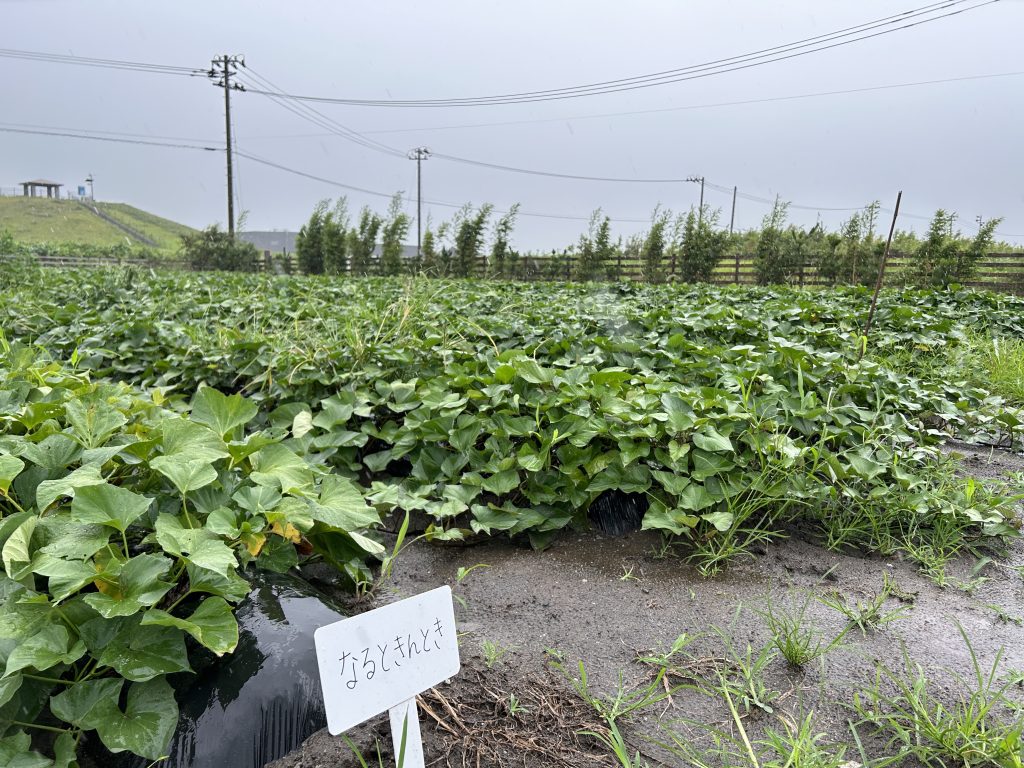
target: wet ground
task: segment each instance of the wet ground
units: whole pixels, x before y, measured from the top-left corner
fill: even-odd
[[[799,670],[777,657],[766,666],[763,680],[775,696],[771,713],[755,709],[745,721],[754,737],[768,728],[779,729],[813,711],[817,726],[837,743],[851,743],[849,721],[857,718],[848,707],[856,690],[871,682],[876,662],[901,668],[904,647],[938,691],[951,696],[958,688],[957,676],[971,675],[971,656],[956,626],[962,625],[983,667],[988,667],[1002,649],[1004,673],[1024,669],[1024,578],[1024,547],[1020,542],[979,572],[976,558],[966,558],[950,568],[950,585],[941,589],[903,560],[831,552],[799,532],[765,547],[713,579],[704,579],[680,557],[660,552],[660,536],[639,532],[620,537],[567,533],[542,553],[501,540],[465,547],[412,544],[399,560],[392,580],[377,596],[378,604],[450,583],[459,601],[455,611],[462,631],[463,674],[424,699],[431,712],[422,718],[429,765],[608,765],[595,740],[574,738],[574,732],[595,727],[586,710],[571,709],[579,702],[564,673],[551,669],[556,657],[570,675],[578,677],[578,661],[584,662],[592,692],[609,694],[621,684],[630,690],[651,680],[651,668],[637,662],[638,652],[668,648],[681,633],[703,635],[690,648],[695,656],[709,661],[727,656],[726,641],[742,654],[749,644],[756,655],[770,638],[760,611],[768,604],[799,606],[808,596],[837,592],[861,601],[882,590],[885,573],[899,585],[899,595],[888,598],[884,611],[906,610],[898,620],[864,635],[855,630],[823,659]],[[623,722],[627,739],[651,765],[687,765],[654,743],[666,739],[665,725],[682,730],[681,717],[728,726],[729,715],[721,700],[682,691]],[[288,756],[269,765],[275,768],[321,768],[359,765],[343,742],[321,731]],[[1019,456],[959,446],[971,475],[997,477],[1022,470]],[[532,729],[565,741],[566,750],[534,753],[512,740],[481,752],[478,741],[512,732],[527,740]],[[827,641],[842,632],[847,620],[832,608],[811,599],[806,616]],[[562,722],[531,723],[509,711],[509,696],[567,714]],[[353,734],[365,750],[379,737],[388,766],[386,720],[378,718]],[[870,756],[881,757],[885,745],[868,738],[864,746]],[[485,564],[458,582],[457,570]],[[546,705],[535,700],[538,691],[551,699]],[[847,759],[860,760],[852,746]]]

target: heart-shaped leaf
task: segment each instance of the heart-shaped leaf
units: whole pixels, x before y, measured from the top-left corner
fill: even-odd
[[[191,420],[207,426],[222,438],[227,438],[237,427],[245,425],[256,416],[258,409],[256,405],[237,394],[228,396],[211,387],[203,387],[196,394],[192,402]]]
[[[175,627],[188,633],[200,643],[218,656],[234,651],[238,641],[238,626],[231,608],[223,598],[214,596],[205,599],[187,619],[181,619],[161,610],[153,609],[146,612],[142,620],[142,626],[154,625]]]
[[[150,499],[123,488],[105,483],[79,488],[71,506],[71,517],[75,522],[108,526],[123,532],[136,520],[147,511],[151,503]]]
[[[128,690],[126,710],[121,711],[117,699],[107,699],[94,710],[99,720],[96,726],[96,731],[104,745],[112,752],[128,751],[151,760],[157,760],[165,754],[178,720],[178,710],[172,689],[165,679],[157,678],[146,682],[132,684]]]

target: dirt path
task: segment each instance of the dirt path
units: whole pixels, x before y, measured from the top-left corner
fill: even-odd
[[[813,711],[817,727],[842,744],[850,741],[848,719],[856,719],[847,706],[857,688],[870,682],[876,661],[900,668],[903,644],[940,692],[952,693],[956,675],[970,675],[970,655],[955,625],[961,623],[984,667],[990,665],[1000,648],[1004,648],[1004,671],[1024,669],[1024,585],[1021,575],[1009,566],[1024,566],[1024,549],[1018,541],[1004,560],[972,575],[973,558],[953,566],[950,586],[942,590],[905,561],[834,553],[793,535],[730,567],[724,575],[708,581],[678,557],[658,557],[659,537],[642,532],[618,538],[594,534],[566,534],[541,553],[501,540],[468,547],[412,545],[399,560],[393,580],[378,601],[396,599],[449,583],[464,604],[456,608],[462,631],[463,675],[438,692],[443,700],[433,702],[448,730],[425,715],[424,733],[434,765],[459,766],[472,751],[457,741],[477,741],[508,728],[527,738],[532,726],[508,713],[507,698],[528,699],[539,687],[567,707],[579,700],[563,674],[549,670],[556,651],[567,672],[578,677],[577,662],[583,660],[593,692],[610,693],[620,684],[634,687],[650,680],[651,670],[635,661],[639,651],[668,648],[681,633],[704,635],[689,648],[697,658],[714,659],[727,653],[717,627],[742,655],[749,643],[755,654],[770,640],[763,618],[757,614],[769,600],[778,605],[799,605],[808,594],[823,595],[832,590],[862,600],[880,591],[887,573],[906,595],[887,599],[884,610],[906,609],[901,618],[864,636],[855,630],[823,659],[798,671],[777,657],[764,669],[765,688],[776,693],[771,714],[755,709],[745,721],[755,736],[768,727],[779,729]],[[728,725],[729,715],[721,701],[688,691],[647,709],[622,726],[629,740],[653,766],[687,764],[651,742],[667,738],[662,726],[684,717]],[[357,765],[345,744],[321,731],[292,754],[270,765],[276,768],[310,768]],[[590,762],[571,762],[571,749],[559,758],[529,759],[528,752],[486,753],[482,765],[601,765],[593,740],[574,747],[580,754],[591,749]],[[441,706],[447,702],[491,709],[493,721],[472,739]],[[967,462],[973,474],[997,476],[1020,469],[1017,458],[975,450]],[[840,634],[847,620],[835,610],[812,599],[806,614],[826,640]],[[364,745],[375,734],[387,743],[386,723],[378,718],[356,734]],[[580,724],[564,723],[563,742],[575,731],[592,726],[584,706]],[[457,583],[457,569],[487,564]],[[884,748],[870,739],[864,743],[869,753]],[[506,650],[489,668],[488,660],[502,649]]]

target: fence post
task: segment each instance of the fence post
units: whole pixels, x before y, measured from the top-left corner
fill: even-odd
[[[271,270],[272,259],[271,258],[271,250],[264,250],[264,263],[263,267],[265,271],[269,273]]]

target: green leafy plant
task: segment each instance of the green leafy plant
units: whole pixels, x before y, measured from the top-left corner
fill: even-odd
[[[1002,649],[996,654],[990,669],[983,668],[963,627],[956,625],[970,655],[972,677],[956,681],[964,690],[955,702],[949,703],[936,692],[936,686],[920,665],[914,662],[904,648],[902,669],[893,669],[881,664],[877,665],[874,683],[855,694],[852,707],[863,718],[858,725],[868,727],[887,740],[887,749],[896,751],[900,757],[912,757],[927,765],[991,765],[1006,768],[1019,768],[1024,762],[1024,719],[1012,716],[1007,692],[1016,682],[1012,679],[1000,683]]]
[[[904,605],[891,610],[884,609],[886,602],[892,594],[892,582],[886,582],[881,590],[864,600],[852,599],[839,591],[833,590],[818,598],[821,603],[837,611],[848,619],[848,628],[857,628],[865,637],[869,631],[879,629],[890,623],[906,617],[908,610]]]
[[[233,652],[239,636],[232,606],[248,594],[244,566],[284,571],[298,564],[298,546],[315,546],[356,582],[383,547],[359,530],[375,526],[379,519],[350,480],[326,474],[281,434],[245,430],[258,414],[258,406],[238,395],[228,396],[208,387],[198,391],[189,405],[168,399],[158,390],[144,394],[126,385],[98,382],[46,359],[30,348],[0,343],[0,396],[5,404],[0,420],[0,627],[0,742],[26,753],[30,730],[55,731],[54,757],[70,761],[83,732],[94,731],[107,750],[132,752],[153,760],[160,758],[177,723],[177,708],[167,675],[191,671],[190,656],[199,645],[217,656]]]
[[[507,654],[514,648],[503,646],[488,639],[484,639],[481,643],[481,650],[483,655],[483,659],[488,669],[493,667]]]
[[[831,640],[826,642],[822,632],[810,623],[807,614],[808,609],[814,602],[814,594],[808,593],[796,609],[792,611],[777,607],[767,595],[763,608],[756,611],[763,620],[772,637],[772,641],[779,652],[791,666],[799,668],[819,658],[823,657],[841,643],[846,632],[841,633]]]

